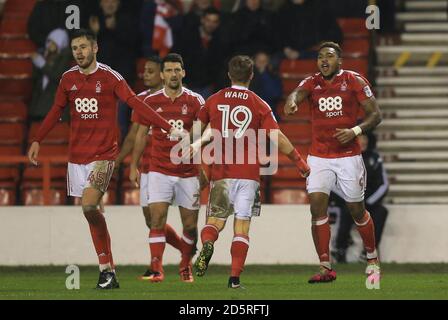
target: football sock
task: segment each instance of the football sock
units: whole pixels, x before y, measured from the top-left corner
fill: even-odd
[[[180,251],[181,251],[181,239],[177,234],[173,227],[168,224],[165,224],[165,230],[164,228],[166,239],[166,243],[170,244],[171,246]]]
[[[331,234],[330,233],[330,226],[328,220],[328,216],[324,217],[325,218],[312,219],[312,233],[313,239],[318,256],[320,261],[320,265],[328,269],[331,269],[331,266],[329,252],[329,246]]]
[[[161,267],[163,254],[165,249],[166,241],[165,233],[163,229],[151,229],[149,235],[149,242],[151,254],[151,265],[153,269],[152,271],[157,271],[161,272],[163,270],[159,270]]]
[[[249,247],[249,237],[245,235],[235,234],[232,241],[231,250],[232,263],[231,270],[231,277],[239,277],[243,270]]]
[[[107,226],[104,215],[97,210],[94,212],[90,212],[87,216],[87,220],[89,224],[90,231],[93,242],[98,258],[100,267],[100,271],[112,271],[112,265],[110,247],[110,237],[107,228]]]
[[[373,222],[368,211],[366,210],[363,217],[357,221],[358,220],[354,220],[357,227],[359,233],[363,241],[366,252],[367,258],[369,260],[374,260],[378,257],[375,245],[375,230]]]
[[[195,247],[196,240],[195,237],[188,233],[184,231],[181,240],[181,246],[182,260],[181,258],[180,268],[184,268],[188,267],[192,257],[192,252]]]
[[[201,243],[210,242],[214,243],[217,240],[219,236],[219,232],[217,228],[213,225],[208,224],[204,226],[201,232]]]

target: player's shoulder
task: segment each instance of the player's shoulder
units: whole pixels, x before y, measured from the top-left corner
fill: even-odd
[[[105,64],[98,62],[97,61],[98,70],[99,70],[107,75],[107,76],[112,77],[112,78],[117,80],[118,81],[124,80],[124,79],[119,72],[113,69],[109,66]]]
[[[147,92],[146,96],[144,96],[145,100],[154,100],[164,96],[163,92],[163,88],[156,91],[152,92],[148,91],[150,90],[145,91]]]
[[[362,75],[361,74],[357,72],[352,70],[348,70],[344,69],[345,70],[340,70],[342,71],[344,76],[349,79],[349,80],[358,82],[362,84],[369,84],[368,80]]]
[[[62,74],[61,79],[63,79],[76,76],[80,74],[80,70],[78,65],[76,65],[66,71]]]
[[[318,80],[321,76],[320,72],[318,72],[306,77],[299,83],[299,87],[304,85],[305,84],[309,83],[313,83]]]
[[[196,100],[200,103],[199,104],[203,105],[205,102],[204,98],[198,93],[186,88],[183,88],[183,92],[187,97],[191,99]]]

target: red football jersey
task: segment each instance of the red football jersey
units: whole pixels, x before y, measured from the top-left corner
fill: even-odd
[[[361,102],[373,96],[373,94],[368,81],[356,72],[345,70],[340,70],[331,83],[327,83],[319,72],[303,80],[298,87],[303,89],[309,92],[309,99],[311,106],[312,138],[312,142],[309,153],[314,156],[326,158],[337,158],[357,155],[361,153],[360,147],[356,139],[345,145],[343,145],[333,136],[336,132],[336,128],[344,129],[353,127],[357,125],[357,117]],[[362,86],[356,77],[361,77],[368,85]]]
[[[105,64],[97,63],[96,69],[87,75],[83,74],[77,65],[63,74],[55,96],[54,104],[38,131],[34,141],[41,142],[49,131],[53,128],[62,114],[64,108],[69,105],[71,118],[69,150],[69,161],[78,164],[86,164],[99,160],[114,160],[119,152],[118,141],[117,104],[119,99],[127,103],[134,108],[147,109],[141,100],[138,100],[121,75]],[[145,112],[145,115],[151,115],[152,119],[167,129],[171,126],[161,118],[159,120],[154,112]]]
[[[170,124],[180,129],[190,130],[197,116],[198,112],[205,102],[202,96],[190,90],[183,88],[182,93],[173,101],[166,94],[164,89],[158,91],[146,97],[143,101],[151,106],[154,110],[167,120]],[[197,166],[193,164],[175,164],[171,162],[170,155],[171,148],[179,142],[170,140],[168,132],[156,127],[152,127],[152,143],[150,167],[149,171],[153,171],[172,176],[185,177],[198,176]],[[142,119],[137,119],[140,124],[148,126],[151,124]]]
[[[151,155],[151,129],[148,131],[146,147],[145,148],[142,156],[140,168],[141,173],[145,174],[149,172],[150,161]],[[131,118],[131,122],[136,122],[138,123],[145,120],[140,120],[141,118],[140,114],[134,111],[132,111]],[[139,99],[143,99],[150,95],[150,90],[146,90],[138,94]]]
[[[258,139],[259,129],[279,129],[278,125],[268,104],[253,92],[244,87],[238,86],[233,86],[221,90],[208,98],[204,106],[200,111],[198,117],[205,125],[209,123],[212,129],[219,130],[222,141],[221,159],[217,159],[216,152],[211,174],[211,180],[218,180],[226,178],[243,179],[249,179],[259,181],[260,177],[260,165],[258,161],[258,157],[248,152],[256,152],[258,155]],[[243,163],[237,163],[237,139],[245,139],[244,148],[244,159]],[[230,142],[233,144],[232,157],[229,154],[228,159],[233,158],[231,164],[226,161],[225,145]],[[253,129],[255,140],[247,139],[243,137],[248,133],[248,129]],[[225,132],[232,130],[234,134],[231,135]],[[249,158],[254,159],[255,156],[257,161],[250,162]],[[239,137],[236,136],[240,130]],[[226,141],[230,139],[234,141]]]

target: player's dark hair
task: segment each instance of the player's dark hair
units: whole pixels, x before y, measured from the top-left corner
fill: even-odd
[[[216,15],[220,16],[221,15],[220,11],[213,7],[208,7],[210,8],[205,9],[202,14],[202,17],[206,17],[205,16],[210,14],[212,15]]]
[[[162,61],[162,60],[159,56],[155,55],[152,55],[146,58],[147,63],[148,62],[152,62],[155,63],[159,65],[161,65]]]
[[[324,42],[320,44],[318,51],[319,51],[324,48],[333,48],[336,52],[339,58],[342,54],[342,50],[338,43],[332,42]]]
[[[253,73],[254,67],[254,63],[252,59],[248,56],[242,55],[237,55],[230,60],[228,64],[229,75],[232,81],[240,82],[243,83],[247,83],[250,79]]]
[[[70,42],[76,38],[85,37],[90,41],[92,42],[96,42],[97,40],[97,38],[94,32],[90,30],[86,29],[75,29],[70,35]]]
[[[170,53],[162,59],[161,66],[162,72],[164,69],[165,63],[170,62],[176,63],[180,63],[180,64],[183,70],[184,68],[184,63],[181,55],[180,55],[176,53]]]

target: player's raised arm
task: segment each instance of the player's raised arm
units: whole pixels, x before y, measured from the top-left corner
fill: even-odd
[[[149,126],[139,125],[138,124],[138,128],[136,132],[134,145],[132,151],[132,157],[130,167],[130,173],[129,177],[130,181],[134,183],[137,186],[139,186],[139,178],[140,176],[138,170],[138,164],[141,157],[145,149],[147,140],[147,135],[149,130]]]
[[[309,91],[301,87],[298,87],[289,95],[286,101],[284,108],[284,112],[289,115],[294,114],[298,109],[298,105],[304,101],[308,96],[309,95]]]
[[[346,144],[354,139],[359,135],[364,132],[372,130],[381,123],[382,119],[380,110],[377,102],[369,86],[363,78],[356,76],[357,80],[360,86],[358,93],[358,99],[365,112],[365,117],[363,122],[357,126],[350,128],[336,128],[336,134],[333,136],[342,144]]]

